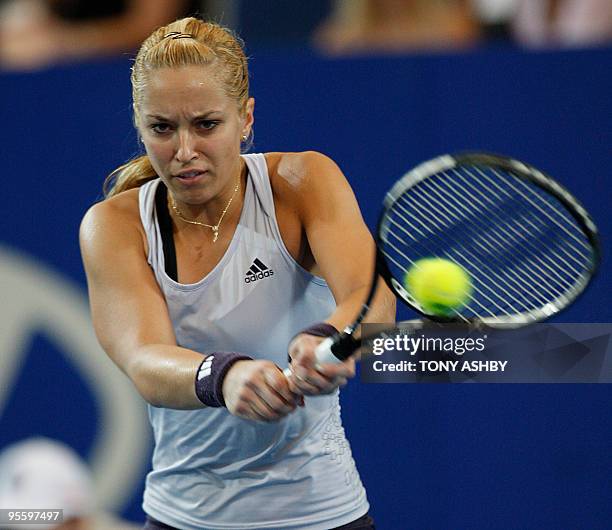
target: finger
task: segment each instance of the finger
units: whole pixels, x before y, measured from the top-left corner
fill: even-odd
[[[261,421],[277,421],[296,408],[294,406],[288,409],[286,404],[281,400],[274,396],[263,387],[257,387],[253,389],[253,397],[250,403],[253,410],[264,420]]]
[[[354,377],[354,372],[332,368],[333,369],[324,369],[318,372],[326,381],[330,382],[335,380],[339,378],[349,379]]]
[[[253,401],[257,403],[259,411],[264,411],[266,414],[271,413],[278,415],[285,415],[295,409],[295,405],[288,403],[279,395],[275,392],[263,381],[257,385],[252,383],[248,384],[257,396],[257,400]]]
[[[261,401],[253,390],[246,388],[242,392],[240,397],[234,408],[234,414],[239,417],[246,419],[268,422],[269,420],[266,409],[262,404]]]
[[[267,406],[262,400],[255,402],[250,402],[249,406],[251,413],[249,418],[254,420],[268,423],[270,422],[277,421],[281,416],[272,411]]]
[[[346,386],[348,379],[340,376],[329,380],[328,386],[320,391],[325,394],[331,393],[338,389],[338,387]]]
[[[322,366],[322,371],[317,370],[316,373],[323,379],[318,379],[314,382],[312,376],[307,376],[306,379],[318,387],[318,393],[323,394],[330,393],[336,390],[340,386],[346,386],[348,379],[354,376],[355,363],[353,362],[347,366],[332,364],[327,364]]]
[[[302,366],[307,369],[313,369],[317,361],[316,356],[314,352],[319,342],[312,337],[305,336],[299,348],[294,348],[290,353],[292,359],[291,364],[294,366]]]
[[[329,379],[340,377],[351,378],[355,376],[355,365],[354,361],[348,363],[334,364],[327,363],[318,365],[316,369],[318,373]]]
[[[290,381],[278,367],[275,367],[278,369],[271,373],[268,372],[264,377],[269,391],[275,394],[289,409],[287,413],[295,410],[296,406],[300,406],[303,402],[303,397],[297,389],[291,387]]]
[[[337,377],[339,378],[335,378],[328,388],[324,390],[320,393],[327,394],[334,392],[337,388],[342,387],[346,385],[348,380],[347,379],[342,377]]]
[[[286,376],[287,378],[288,386],[290,390],[293,394],[297,396],[301,393],[300,389],[297,387],[292,373]]]
[[[296,391],[303,395],[316,395],[320,393],[320,388],[310,383],[305,379],[294,372],[290,376],[291,385],[296,389]]]
[[[296,406],[305,407],[304,394],[296,385],[292,374],[286,376],[288,387],[293,397]]]
[[[275,370],[271,372],[264,372],[264,379],[270,390],[272,392],[276,393],[280,399],[289,404],[295,405],[299,400],[299,395],[291,389],[289,381],[280,368],[275,366]]]
[[[290,391],[288,381],[284,374],[279,367],[275,365],[271,365],[273,369],[264,371],[261,375],[261,384],[253,387],[261,399],[265,401],[269,407],[278,412],[285,415],[295,410],[299,400],[298,396]]]
[[[296,367],[294,374],[300,388],[304,388],[309,385],[315,388],[317,392],[327,390],[334,385],[334,381],[335,377],[328,377],[315,370],[305,370],[300,367]]]

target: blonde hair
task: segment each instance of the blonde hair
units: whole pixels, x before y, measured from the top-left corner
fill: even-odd
[[[157,29],[143,42],[134,62],[131,75],[134,121],[137,128],[140,117],[140,106],[147,81],[147,73],[152,70],[165,67],[220,65],[216,74],[223,85],[227,95],[235,100],[241,115],[245,112],[249,94],[248,66],[241,39],[230,30],[218,24],[188,17],[176,21]],[[123,191],[138,187],[157,176],[147,156],[142,155],[121,166],[108,175],[103,186],[104,196],[108,198]]]

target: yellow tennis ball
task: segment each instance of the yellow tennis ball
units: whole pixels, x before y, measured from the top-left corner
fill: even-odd
[[[426,313],[441,316],[451,316],[454,310],[467,303],[472,291],[472,285],[470,276],[462,267],[449,260],[441,258],[426,258],[416,261],[406,274],[404,284],[407,290]]]

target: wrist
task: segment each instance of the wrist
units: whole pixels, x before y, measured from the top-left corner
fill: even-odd
[[[318,322],[306,328],[299,332],[296,336],[300,334],[307,334],[319,337],[329,337],[339,333],[339,331],[332,325],[326,322]]]
[[[223,382],[228,372],[235,363],[242,360],[252,360],[252,358],[242,354],[231,352],[215,352],[206,356],[198,368],[195,379],[195,391],[198,398],[203,404],[209,407],[225,407],[225,401],[223,395]]]
[[[326,322],[317,322],[300,331],[288,342],[290,346],[296,338],[302,334],[306,334],[318,337],[326,338],[337,334],[340,332],[334,326]],[[288,356],[288,362],[291,363],[291,356]]]

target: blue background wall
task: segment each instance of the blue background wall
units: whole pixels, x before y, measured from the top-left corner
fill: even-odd
[[[488,49],[467,54],[327,60],[312,55],[251,50],[252,92],[256,99],[255,151],[317,149],[335,158],[352,183],[368,223],[373,225],[383,194],[391,183],[414,164],[443,152],[473,149],[511,154],[552,174],[579,197],[601,228],[604,250],[604,268],[581,300],[557,319],[569,322],[612,322],[610,246],[610,168],[612,164],[612,49],[565,52],[521,52],[510,49]],[[380,528],[609,528],[612,466],[611,385],[366,385],[353,381],[342,394],[345,425]],[[78,224],[87,207],[99,198],[104,176],[138,151],[130,114],[129,63],[128,59],[58,68],[38,74],[0,75],[3,213],[0,247],[42,266],[85,295],[85,283],[77,243]],[[105,427],[100,406],[88,383],[43,326],[31,325],[22,344],[19,368],[0,391],[0,447],[34,433],[62,438],[91,460],[99,431]],[[140,519],[141,485],[111,504],[131,518]],[[4,318],[20,304],[20,292],[6,296],[8,278],[4,276],[0,314]],[[106,375],[96,383],[112,390],[117,381]],[[0,351],[0,373],[10,355]]]

